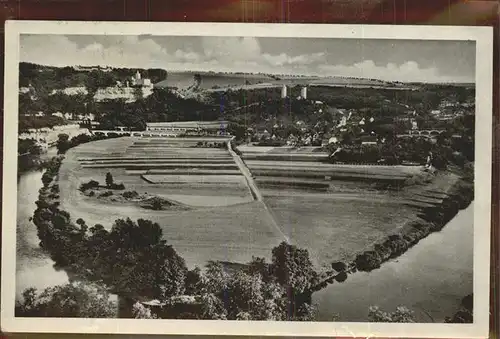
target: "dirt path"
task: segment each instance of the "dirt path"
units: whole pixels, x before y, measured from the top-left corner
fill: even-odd
[[[232,140],[228,142],[228,150],[241,172],[244,176],[251,192],[251,193],[255,200],[262,202],[263,201],[263,197],[254,180],[248,168],[244,163],[240,157],[234,151],[232,147]]]
[[[263,197],[255,182],[250,171],[237,153],[233,151],[232,144],[232,139],[228,143],[228,150],[240,170],[244,176],[254,199],[255,200],[261,202],[265,210],[267,211],[274,226],[279,232],[283,237],[287,243],[291,243],[290,242],[289,238],[284,234],[276,220],[271,210],[267,206],[264,201]]]

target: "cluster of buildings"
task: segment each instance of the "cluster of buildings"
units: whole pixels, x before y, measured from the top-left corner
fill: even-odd
[[[125,82],[117,81],[116,85],[102,88],[98,88],[94,96],[94,101],[101,102],[106,100],[123,99],[127,102],[132,102],[136,100],[138,91],[139,90],[142,97],[146,97],[152,94],[154,86],[150,78],[142,78],[141,72],[137,71],[135,75]],[[70,96],[81,95],[87,95],[89,90],[84,86],[77,86],[73,87],[69,87],[62,89],[54,89],[49,95],[62,94]],[[32,89],[29,87],[21,87],[20,92],[24,94],[29,93]],[[78,68],[81,70],[90,71],[94,69],[99,69],[94,67],[86,69]],[[108,68],[101,68],[100,70],[104,71]]]
[[[342,135],[346,132],[351,132],[361,144],[375,144],[379,141],[375,135],[370,129],[370,125],[375,122],[375,118],[370,116],[360,116],[356,110],[335,109],[334,113],[336,117],[332,123],[328,123],[325,121],[319,121],[314,125],[308,123],[303,120],[299,120],[291,122],[275,121],[276,122],[267,121],[246,129],[251,141],[264,143],[268,140],[274,143],[280,143],[288,145],[295,145],[300,144],[304,145],[323,146],[334,143],[339,143],[342,139]],[[292,133],[285,138],[280,131],[291,128],[298,132]],[[315,113],[322,113],[322,102],[314,102],[320,108],[315,109]]]
[[[451,120],[457,117],[462,116],[469,114],[474,114],[475,106],[474,102],[470,102],[468,101],[464,102],[460,102],[455,99],[445,99],[440,102],[438,107],[430,112],[432,116],[438,120],[444,121],[445,120]]]
[[[157,134],[165,134],[174,136],[177,135],[206,136],[223,136],[228,135],[227,131],[228,123],[227,121],[185,121],[181,122],[151,122],[146,124],[146,132],[150,132],[152,135]]]
[[[136,100],[138,92],[142,98],[146,97],[152,94],[154,86],[149,78],[142,78],[141,74],[138,70],[135,75],[130,78],[130,80],[127,80],[123,83],[118,81],[116,85],[112,87],[99,88],[95,94],[94,99],[98,102],[108,100],[119,99],[123,99],[127,102],[132,102]]]

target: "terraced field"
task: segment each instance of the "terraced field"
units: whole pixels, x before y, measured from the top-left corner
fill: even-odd
[[[293,187],[317,189],[328,191],[334,181],[376,182],[401,184],[407,179],[422,172],[421,166],[386,166],[330,164],[325,162],[328,155],[315,147],[294,148],[290,147],[263,147],[241,146],[237,148],[243,153],[242,157],[260,187],[279,187],[288,188]]]
[[[244,178],[227,150],[216,148],[193,148],[200,141],[196,139],[154,139],[131,137],[105,140],[83,144],[68,151],[60,171],[61,208],[70,212],[72,219],[82,218],[90,225],[101,224],[109,229],[116,219],[128,217],[133,219],[144,218],[158,222],[162,226],[165,239],[184,257],[190,266],[204,266],[208,260],[217,260],[247,262],[255,255],[269,258],[272,248],[284,239],[262,202],[254,201]],[[109,204],[87,196],[78,191],[79,185],[92,179],[104,183],[107,171],[112,173],[115,183],[124,183],[126,191],[136,191],[141,194],[155,195],[191,206],[190,211],[147,210],[131,204]]]
[[[257,183],[266,205],[286,236],[294,243],[310,251],[313,261],[318,267],[326,267],[332,262],[338,260],[352,260],[355,255],[382,238],[404,226],[408,222],[416,219],[419,208],[436,198],[435,192],[431,194],[434,198],[427,197],[427,188],[432,189],[434,184],[420,187],[409,187],[398,190],[381,189],[381,184],[390,183],[394,186],[404,187],[406,179],[422,173],[422,168],[414,166],[381,166],[328,164],[322,161],[327,155],[312,147],[297,149],[287,147],[260,147],[244,146],[238,148],[246,165]],[[445,178],[438,186],[447,187],[454,180]]]
[[[235,161],[234,154],[223,148],[196,148],[201,139],[162,139],[129,137],[99,141],[81,145],[68,151],[60,172],[61,207],[70,212],[73,219],[82,218],[90,225],[100,224],[110,228],[116,219],[126,217],[151,219],[162,226],[165,237],[187,261],[188,265],[204,266],[208,260],[247,262],[255,255],[270,259],[271,249],[285,239],[310,251],[312,260],[317,267],[326,266],[337,259],[346,260],[417,217],[418,205],[436,198],[436,193],[426,193],[424,188],[415,188],[395,192],[379,190],[372,184],[385,181],[400,182],[420,171],[417,167],[399,167],[336,165],[323,163],[318,159],[322,154],[311,149],[293,150],[271,148],[264,152],[243,152],[242,158],[253,176],[263,201],[255,201],[249,189],[248,182]],[[131,204],[107,204],[78,192],[79,185],[92,179],[103,183],[107,171],[112,172],[115,182],[124,184],[127,190],[134,190],[141,194],[154,195],[190,206],[190,210],[182,211],[164,210],[160,211],[146,210]],[[271,160],[250,158],[257,154],[276,157]],[[436,191],[449,184],[445,180],[431,190]]]
[[[146,192],[167,197],[172,194],[184,201],[183,196],[197,195],[207,197],[207,206],[211,206],[214,202],[209,200],[209,196],[219,196],[234,197],[234,203],[239,203],[251,200],[245,180],[234,160],[227,150],[222,148],[200,148],[194,147],[202,140],[198,138],[165,138],[159,139],[149,138],[131,139],[127,141],[122,141],[126,146],[118,149],[119,155],[108,154],[113,150],[113,142],[107,140],[102,143],[104,148],[109,145],[110,149],[101,151],[96,143],[93,150],[87,150],[86,144],[76,148],[78,167],[81,172],[81,182],[93,173],[98,174],[91,179],[97,180],[102,179],[103,172],[111,171],[116,182],[123,182],[128,190],[135,190],[141,193]],[[224,143],[227,139],[204,139],[203,142]],[[226,203],[231,204],[230,199],[224,199]]]

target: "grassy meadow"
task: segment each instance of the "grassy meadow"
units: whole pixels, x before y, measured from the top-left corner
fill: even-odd
[[[247,262],[255,255],[270,259],[271,249],[286,238],[300,247],[308,249],[316,266],[325,267],[337,260],[347,261],[387,235],[398,231],[408,222],[416,219],[420,207],[440,200],[439,192],[444,193],[454,179],[450,177],[435,180],[425,186],[413,186],[398,190],[382,190],[374,186],[377,182],[390,181],[402,183],[408,178],[420,172],[421,168],[405,166],[363,166],[327,164],[308,154],[319,154],[309,150],[300,152],[308,159],[298,160],[289,156],[295,151],[283,149],[252,150],[242,156],[264,198],[263,202],[253,200],[245,179],[226,149],[190,147],[193,141],[187,141],[184,146],[180,138],[171,144],[153,139],[129,137],[105,140],[83,144],[68,151],[60,171],[61,208],[70,212],[73,219],[82,218],[90,225],[101,224],[108,229],[116,219],[125,217],[150,219],[162,225],[164,236],[187,261],[190,266],[204,266],[208,260]],[[81,183],[96,180],[103,184],[108,171],[112,173],[116,183],[123,183],[126,190],[172,200],[192,207],[186,211],[161,210],[157,211],[143,209],[136,205],[124,203],[104,203],[97,198],[84,195],[78,189]],[[248,154],[271,154],[278,159],[248,159]]]
[[[177,155],[184,154],[186,161],[177,163],[182,171],[175,168],[155,167],[158,163],[151,163],[151,173],[146,174],[149,170],[136,171],[133,165],[149,163],[148,150],[143,150],[140,157],[131,153],[131,146],[139,139],[131,138],[118,138],[83,144],[68,151],[60,171],[59,180],[61,200],[61,208],[70,212],[73,219],[82,218],[90,225],[101,224],[107,228],[111,227],[114,221],[119,218],[129,217],[133,219],[144,218],[157,222],[162,226],[164,236],[186,260],[190,266],[204,266],[208,260],[238,261],[243,262],[251,260],[253,254],[269,258],[271,249],[284,239],[274,224],[262,203],[253,201],[243,176],[239,171],[232,170],[231,174],[221,174],[219,167],[205,169],[206,160],[217,154],[226,159],[221,163],[229,163],[226,150],[185,148],[185,153],[180,147],[165,148],[158,160],[168,165],[178,160]],[[98,199],[85,196],[78,189],[81,183],[96,180],[103,184],[108,170],[112,173],[115,183],[124,183],[126,192],[134,190],[139,193],[164,197],[193,207],[190,211],[147,210],[131,204],[104,204]],[[193,163],[194,168],[185,167],[186,163],[191,162],[192,157],[206,159],[198,163]],[[197,174],[201,164],[201,171],[212,171],[211,175]],[[118,167],[109,168],[110,163]]]
[[[410,222],[417,219],[420,208],[439,201],[441,197],[438,192],[444,193],[456,179],[449,177],[437,178],[430,183],[423,185],[407,186],[407,180],[422,173],[422,166],[386,166],[330,164],[322,162],[323,154],[313,147],[305,147],[297,149],[289,147],[258,147],[245,145],[238,148],[244,160],[262,193],[266,205],[286,236],[295,244],[309,250],[316,266],[325,268],[335,261],[349,262],[357,255],[381,239],[402,229]]]

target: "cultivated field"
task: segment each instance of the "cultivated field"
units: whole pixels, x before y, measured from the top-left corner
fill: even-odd
[[[380,239],[404,226],[407,222],[416,218],[419,207],[438,201],[455,178],[447,177],[425,186],[414,186],[398,190],[381,190],[376,184],[382,182],[401,183],[421,170],[417,167],[395,166],[362,166],[325,164],[312,157],[299,161],[290,154],[304,155],[320,154],[312,150],[296,153],[292,150],[269,149],[265,152],[242,153],[245,164],[250,169],[264,201],[254,201],[245,179],[228,150],[220,148],[195,148],[196,141],[176,139],[173,143],[147,138],[119,138],[83,144],[68,151],[60,172],[61,207],[70,212],[73,219],[82,218],[90,225],[100,224],[110,228],[114,220],[125,217],[150,219],[162,225],[165,237],[191,265],[203,266],[209,260],[248,262],[254,255],[270,259],[271,249],[285,239],[310,251],[315,266],[324,267],[337,260],[348,260]],[[190,206],[191,210],[147,210],[133,204],[121,203],[105,203],[94,197],[89,197],[78,191],[79,185],[92,179],[103,183],[107,171],[112,172],[115,182],[124,184],[126,189],[153,196],[157,196]],[[277,156],[278,160],[252,160],[247,157],[256,153]]]
[[[268,208],[285,235],[294,243],[300,247],[307,248],[311,254],[313,262],[320,267],[326,267],[333,262],[339,260],[349,262],[358,254],[377,241],[405,226],[408,222],[416,219],[420,208],[439,199],[438,191],[443,192],[455,178],[439,180],[425,186],[404,187],[406,180],[422,173],[422,168],[415,166],[377,166],[328,164],[323,161],[325,154],[317,151],[316,147],[305,147],[298,149],[287,147],[267,147],[239,146],[239,151],[243,153],[242,157],[253,176]],[[391,184],[393,189],[388,189],[387,184]]]
[[[311,187],[319,186],[329,186],[331,180],[363,181],[392,183],[403,182],[407,179],[422,172],[422,168],[418,166],[386,166],[330,164],[326,162],[328,154],[320,151],[319,147],[303,147],[299,148],[287,147],[261,147],[245,145],[238,147],[247,166],[257,181],[263,183],[267,186],[271,181],[275,187],[281,182],[286,188],[294,181],[305,188],[309,182]]]
[[[308,249],[316,265],[325,267],[337,260],[344,260],[348,263],[358,253],[378,240],[397,230],[407,222],[416,218],[417,210],[406,205],[404,200],[388,195],[375,192],[349,193],[320,193],[300,192],[282,189],[263,189],[264,200],[276,220],[282,227],[284,233],[292,239],[297,245]]]
[[[196,72],[169,72],[167,79],[154,85],[157,87],[176,87],[181,90],[186,89],[195,85],[195,74],[200,74],[200,81],[198,85],[198,89],[205,90],[218,90],[230,88],[235,89],[250,89],[262,87],[279,87],[283,85],[291,86],[300,85],[323,86],[370,88],[371,87],[386,87],[393,88],[397,86],[379,80],[333,77],[299,76],[283,76],[273,77],[269,75],[261,74],[230,74],[218,73]]]
[[[188,140],[182,146],[179,139],[175,145],[171,145],[165,140],[159,149],[148,146],[155,143],[155,139],[119,138],[83,144],[68,151],[60,171],[61,208],[70,212],[72,219],[82,218],[90,225],[101,224],[108,229],[116,219],[128,217],[133,219],[144,218],[158,222],[162,226],[165,239],[184,257],[190,266],[204,266],[208,260],[247,262],[255,255],[269,258],[271,251],[284,237],[274,223],[262,202],[254,201],[243,177],[226,149],[188,148],[192,141]],[[79,185],[92,179],[104,183],[105,175],[110,170],[116,183],[123,183],[127,191],[136,190],[138,193],[159,196],[191,206],[191,211],[156,211],[143,209],[133,204],[107,204],[96,198],[87,197],[78,191]],[[219,167],[227,164],[231,165],[231,170]]]

